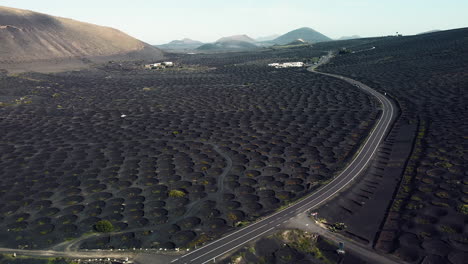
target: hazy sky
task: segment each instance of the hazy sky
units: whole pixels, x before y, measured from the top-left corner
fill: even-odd
[[[25,9],[102,25],[113,27],[151,44],[159,44],[186,37],[206,42],[212,42],[221,37],[238,34],[246,34],[254,38],[274,34],[282,34],[300,27],[310,27],[332,38],[350,35],[377,36],[393,34],[397,31],[407,35],[437,29],[446,29],[468,27],[468,0],[290,0],[286,1],[272,0],[163,0],[78,0],[74,1],[60,0],[0,0],[0,5]]]

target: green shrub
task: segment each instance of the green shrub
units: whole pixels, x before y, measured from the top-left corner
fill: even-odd
[[[169,196],[172,197],[183,197],[187,194],[186,193],[180,190],[172,190],[169,192]]]
[[[410,202],[406,205],[406,209],[412,210],[421,209],[425,206],[424,205],[419,203],[411,202]]]
[[[456,230],[449,226],[445,225],[441,225],[440,228],[441,231],[445,233],[452,234],[456,233]]]
[[[435,195],[440,198],[449,198],[449,194],[446,192],[444,191],[440,191],[435,194]]]
[[[111,232],[114,230],[114,226],[113,225],[110,221],[106,220],[101,220],[96,223],[95,226],[96,231],[104,233]]]
[[[446,203],[434,201],[431,201],[432,204],[436,206],[444,207],[448,207],[450,206]]]
[[[465,215],[468,215],[468,204],[461,204],[458,208],[459,212]]]

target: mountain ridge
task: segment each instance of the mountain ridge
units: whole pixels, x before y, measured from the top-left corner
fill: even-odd
[[[203,45],[205,43],[195,40],[193,40],[189,38],[184,38],[180,40],[174,40],[168,43],[159,45],[155,45],[155,46],[164,50],[181,51],[186,50],[193,50]]]
[[[255,40],[251,38],[247,35],[243,34],[244,35],[235,35],[231,36],[223,37],[217,40],[216,43],[220,43],[234,41],[241,41],[245,42],[254,43],[255,41]]]
[[[307,42],[312,43],[322,42],[327,41],[331,41],[332,39],[313,29],[308,27],[303,27],[288,32],[280,36],[272,41],[272,42],[277,44],[284,45],[297,40],[297,39],[301,39]]]
[[[128,59],[152,58],[156,59],[164,57],[162,51],[132,37],[117,29],[74,20],[67,18],[53,16],[32,11],[0,6],[0,63],[18,63],[76,58],[84,58],[93,59],[111,57],[125,59],[129,53]]]

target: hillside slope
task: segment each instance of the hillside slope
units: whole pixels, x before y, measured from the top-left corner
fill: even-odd
[[[312,29],[307,27],[303,27],[289,32],[279,37],[272,41],[273,42],[277,44],[284,45],[294,41],[298,39],[301,39],[307,42],[314,43],[318,42],[331,41],[332,39]]]
[[[0,6],[0,63],[15,63],[72,58],[83,58],[114,57],[123,59],[158,58],[163,58],[161,51],[116,29],[80,22],[70,19],[47,15],[30,11]]]
[[[228,51],[251,50],[259,48],[254,44],[255,40],[246,35],[236,35],[232,36],[226,37],[221,38],[214,43],[205,44],[197,48],[197,50],[202,51],[214,51],[219,52],[224,51]]]
[[[254,43],[255,41],[255,40],[246,35],[232,35],[234,36],[230,36],[221,38],[215,42],[217,42],[221,43],[226,42],[230,42],[234,41],[245,42]]]
[[[160,45],[155,45],[155,46],[164,50],[192,50],[197,48],[204,44],[203,42],[198,41],[187,38],[185,38],[181,40],[174,40],[168,43]]]

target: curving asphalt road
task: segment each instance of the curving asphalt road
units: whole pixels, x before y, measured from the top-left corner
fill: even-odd
[[[383,139],[388,132],[395,117],[395,109],[393,103],[387,97],[372,89],[368,86],[352,79],[338,75],[318,72],[314,69],[330,60],[332,56],[330,52],[327,56],[323,57],[318,64],[308,69],[312,72],[340,79],[353,85],[378,99],[381,105],[382,114],[379,120],[361,148],[359,152],[343,171],[329,183],[305,198],[288,207],[269,216],[255,222],[243,228],[228,234],[221,238],[193,251],[173,260],[171,263],[186,263],[201,264],[213,262],[218,258],[223,256],[235,249],[263,235],[271,232],[297,215],[317,207],[323,203],[329,200],[346,187],[366,168],[370,161],[374,158]]]
[[[236,231],[230,233],[219,239],[179,257],[163,256],[144,254],[138,254],[126,252],[119,253],[106,251],[95,252],[86,252],[80,251],[74,252],[46,250],[37,250],[39,251],[7,249],[0,248],[0,252],[9,253],[16,252],[20,254],[32,256],[50,256],[102,258],[103,257],[136,257],[137,262],[142,263],[168,263],[170,258],[173,260],[169,263],[188,263],[199,264],[214,262],[217,258],[221,257],[255,239],[267,233],[274,232],[276,228],[285,223],[296,216],[315,208],[334,197],[338,193],[348,186],[367,166],[376,154],[380,144],[385,136],[388,132],[395,117],[394,113],[395,111],[394,106],[390,100],[385,96],[365,85],[352,79],[338,75],[316,72],[315,68],[329,61],[332,56],[330,52],[327,56],[323,57],[319,63],[309,69],[309,71],[343,80],[361,89],[377,98],[381,105],[382,114],[379,120],[355,157],[342,172],[326,185],[317,190],[308,196],[286,208]],[[398,262],[387,259],[386,263],[396,263]],[[145,257],[138,260],[139,256]],[[365,253],[365,249],[361,251]]]

